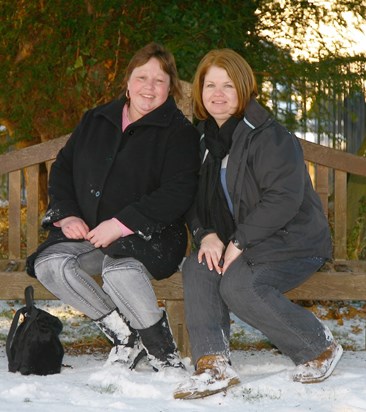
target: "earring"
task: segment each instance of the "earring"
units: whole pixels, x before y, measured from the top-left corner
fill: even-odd
[[[129,91],[130,90],[126,89],[126,97],[129,101],[130,98]]]

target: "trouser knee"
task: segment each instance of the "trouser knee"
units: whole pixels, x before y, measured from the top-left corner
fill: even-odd
[[[56,278],[64,277],[65,266],[68,260],[70,260],[70,256],[64,255],[59,255],[57,256],[49,256],[42,258],[38,258],[35,263],[35,270],[37,279],[43,284],[47,285],[55,282]]]
[[[191,277],[193,280],[196,275],[198,262],[197,264],[197,255],[195,254],[191,254],[190,256],[186,258],[183,264],[182,268],[182,272],[183,280],[187,282],[189,285]]]
[[[130,289],[134,285],[138,285],[142,280],[152,288],[149,273],[142,263],[134,259],[123,259],[115,260],[107,258],[102,272],[103,286],[104,290],[117,287],[117,288]]]
[[[222,278],[220,285],[220,294],[222,298],[230,310],[235,310],[239,306],[242,310],[246,308],[251,308],[251,304],[253,300],[253,296],[255,295],[254,289],[254,285],[251,277],[248,273],[244,273],[238,269],[236,270],[228,270]]]
[[[196,253],[189,256],[185,261],[182,268],[183,281],[184,285],[185,292],[191,290],[196,293],[200,291],[202,288],[209,287],[216,287],[221,280],[221,276],[217,276],[216,272],[210,271],[205,264],[198,264],[197,253]],[[214,285],[216,286],[211,286],[211,284]]]

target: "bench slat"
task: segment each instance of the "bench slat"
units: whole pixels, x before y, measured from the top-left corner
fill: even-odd
[[[321,165],[317,165],[316,170],[316,190],[321,200],[325,215],[328,216],[328,209],[329,187],[329,168],[326,167]]]
[[[286,294],[290,299],[297,300],[366,300],[366,272],[318,272],[304,283]],[[24,290],[27,285],[33,285],[35,292],[35,299],[46,300],[57,299],[41,285],[37,280],[30,277],[23,272],[10,272],[0,271],[0,281],[1,299],[8,300],[18,299],[23,299],[24,295]],[[183,300],[183,287],[180,271],[168,278],[160,281],[153,280],[153,286],[158,299],[169,301],[178,301]],[[97,279],[100,284],[100,277]]]
[[[27,254],[30,255],[37,248],[38,244],[39,228],[40,225],[39,218],[39,164],[28,167],[26,170],[26,177],[28,181],[27,188],[27,228],[26,226],[27,234],[26,236],[27,240]]]
[[[8,245],[9,253],[9,258],[12,259],[20,258],[21,248],[20,240],[21,238],[20,232],[21,226],[20,218],[21,216],[21,172],[22,171],[19,170],[9,173],[9,209],[8,207],[9,219]]]
[[[35,299],[46,300],[52,300],[57,298],[47,290],[35,279],[29,276],[24,271],[13,271],[15,272],[0,271],[0,299],[3,300],[23,299],[24,295],[24,290],[26,286],[31,285],[35,288]],[[154,289],[158,299],[167,300],[179,300],[183,299],[183,290],[181,278],[181,274],[177,272],[169,278],[159,281],[153,280]],[[98,283],[100,283],[100,278],[97,276]]]
[[[286,294],[290,299],[297,300],[366,300],[366,273],[364,272],[353,273],[347,272],[317,272],[303,284],[296,288]]]
[[[334,178],[335,179],[334,190],[334,254],[335,258],[340,259],[347,259],[347,224],[346,226],[347,218],[347,173],[342,171],[336,170]]]

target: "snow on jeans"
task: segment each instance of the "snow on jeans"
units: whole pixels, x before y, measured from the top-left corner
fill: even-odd
[[[193,253],[184,263],[183,272],[186,320],[191,344],[192,355],[194,363],[203,355],[216,353],[229,354],[229,311],[233,312],[238,318],[262,332],[280,351],[291,358],[296,365],[314,359],[324,351],[329,345],[329,337],[320,321],[308,310],[290,301],[284,294],[302,283],[323,265],[324,259],[315,257],[290,259],[286,261],[265,263],[256,265],[248,265],[243,256],[235,260],[223,276],[209,270],[204,262],[200,265],[197,260],[197,253]]]
[[[36,259],[35,268],[37,279],[52,293],[63,302],[70,305],[95,320],[109,313],[117,308],[130,322],[131,326],[136,329],[142,329],[150,327],[160,320],[162,312],[158,306],[156,297],[150,281],[152,277],[144,266],[134,258],[110,258],[86,240],[81,242],[64,242],[53,245],[42,251]],[[102,274],[103,286],[99,286],[92,277],[97,274]]]

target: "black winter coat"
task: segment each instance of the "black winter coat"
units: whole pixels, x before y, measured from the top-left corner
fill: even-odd
[[[154,277],[161,278],[169,276],[176,270],[186,251],[187,235],[182,217],[191,204],[196,190],[199,165],[199,133],[176,106],[173,98],[169,97],[165,103],[139,120],[131,124],[122,133],[122,110],[125,100],[117,100],[88,111],[69,139],[65,146],[59,153],[52,167],[49,180],[50,204],[42,223],[43,228],[50,229],[49,237],[27,261],[27,272],[34,277],[34,261],[40,251],[52,244],[69,240],[52,224],[68,216],[80,216],[92,230],[102,221],[115,217],[132,230],[135,234],[117,240],[102,251],[112,257],[134,257],[143,263]]]

